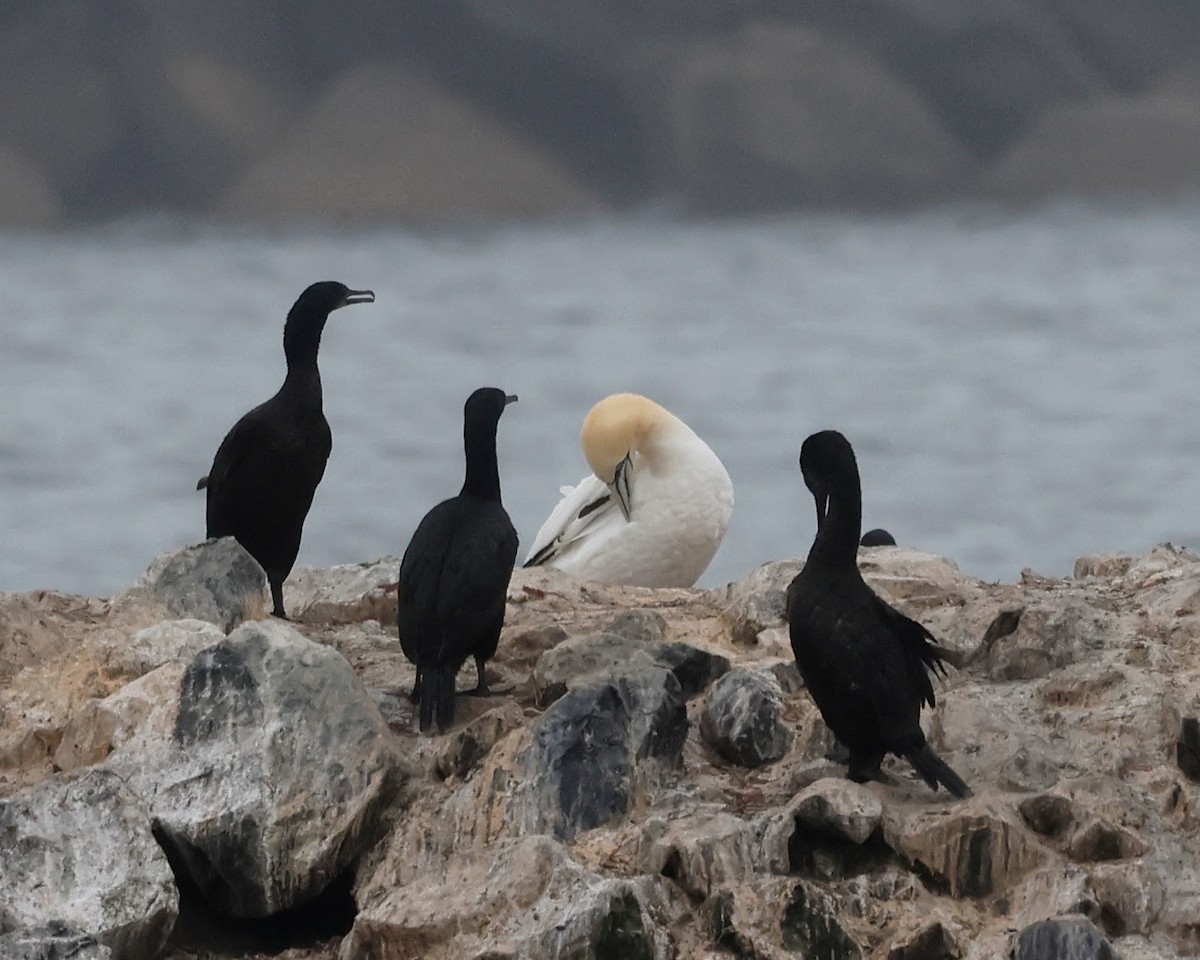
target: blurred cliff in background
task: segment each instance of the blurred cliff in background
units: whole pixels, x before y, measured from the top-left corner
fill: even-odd
[[[39,225],[102,219],[150,210],[180,210],[238,220],[426,221],[577,214],[663,202],[689,212],[747,212],[792,208],[889,209],[960,197],[1022,202],[1050,195],[1168,195],[1200,186],[1200,4],[1193,0],[392,0],[283,2],[123,0],[5,0],[0,15],[0,224]]]

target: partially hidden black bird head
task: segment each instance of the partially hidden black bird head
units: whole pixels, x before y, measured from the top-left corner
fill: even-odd
[[[292,313],[305,313],[326,316],[333,311],[352,304],[374,302],[375,296],[371,290],[352,290],[342,283],[335,281],[323,281],[312,284],[302,292],[292,308]]]
[[[806,485],[813,495],[816,507],[818,530],[822,526],[828,513],[828,504],[831,492],[858,488],[859,482],[858,468],[853,450],[849,442],[839,431],[825,430],[811,435],[803,442],[799,459],[800,467]]]
[[[518,400],[517,395],[510,395],[497,388],[483,387],[474,391],[468,398],[464,407],[464,418],[469,423],[497,422],[507,405]]]

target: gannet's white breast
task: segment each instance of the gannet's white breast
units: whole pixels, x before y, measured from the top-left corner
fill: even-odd
[[[655,587],[685,587],[694,585],[715,555],[729,524],[734,502],[732,481],[718,457],[685,423],[651,401],[628,394],[602,400],[588,417],[591,422],[602,405],[618,400],[644,402],[638,425],[629,430],[628,442],[614,445],[612,435],[589,444],[587,420],[583,438],[585,453],[595,469],[606,470],[595,449],[607,446],[614,465],[627,451],[630,457],[630,517],[627,521],[612,488],[593,472],[573,488],[562,488],[564,496],[536,535],[527,560],[559,568],[579,578],[621,584]]]

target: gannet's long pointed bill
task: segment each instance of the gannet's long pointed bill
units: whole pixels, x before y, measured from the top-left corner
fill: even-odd
[[[610,486],[619,505],[626,522],[631,519],[632,504],[631,481],[633,470],[631,455],[627,454],[625,458],[618,464],[614,473],[614,478]]]

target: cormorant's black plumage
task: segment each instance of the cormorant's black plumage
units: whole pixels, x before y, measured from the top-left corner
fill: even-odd
[[[404,554],[399,577],[398,627],[403,652],[418,668],[412,697],[420,703],[420,727],[425,731],[435,718],[442,732],[454,721],[455,676],[468,657],[474,657],[479,681],[473,693],[488,694],[484,663],[495,654],[504,618],[506,593],[516,557],[519,538],[501,501],[496,449],[497,424],[506,404],[517,399],[493,388],[479,388],[467,400],[464,412],[466,475],[460,494],[435,506],[420,522]]]
[[[837,431],[823,431],[806,438],[799,458],[804,479],[816,502],[819,529],[803,569],[788,587],[787,608],[791,642],[799,670],[828,727],[850,753],[848,776],[860,782],[879,776],[880,762],[887,752],[906,758],[933,790],[940,783],[958,797],[970,796],[969,786],[928,746],[919,722],[922,704],[934,705],[935,698],[929,672],[945,672],[931,633],[881,600],[864,581],[856,565],[861,523],[861,491],[857,465],[850,443]]]
[[[317,361],[321,335],[330,312],[346,305],[374,301],[372,291],[354,291],[337,282],[327,281],[309,285],[289,311],[283,333],[288,375],[276,395],[245,414],[226,435],[216,454],[209,474],[198,482],[197,489],[207,489],[206,525],[208,538],[233,535],[265,570],[271,590],[274,616],[285,617],[281,588],[298,555],[303,525],[332,448],[332,434],[323,412],[321,381]]]

